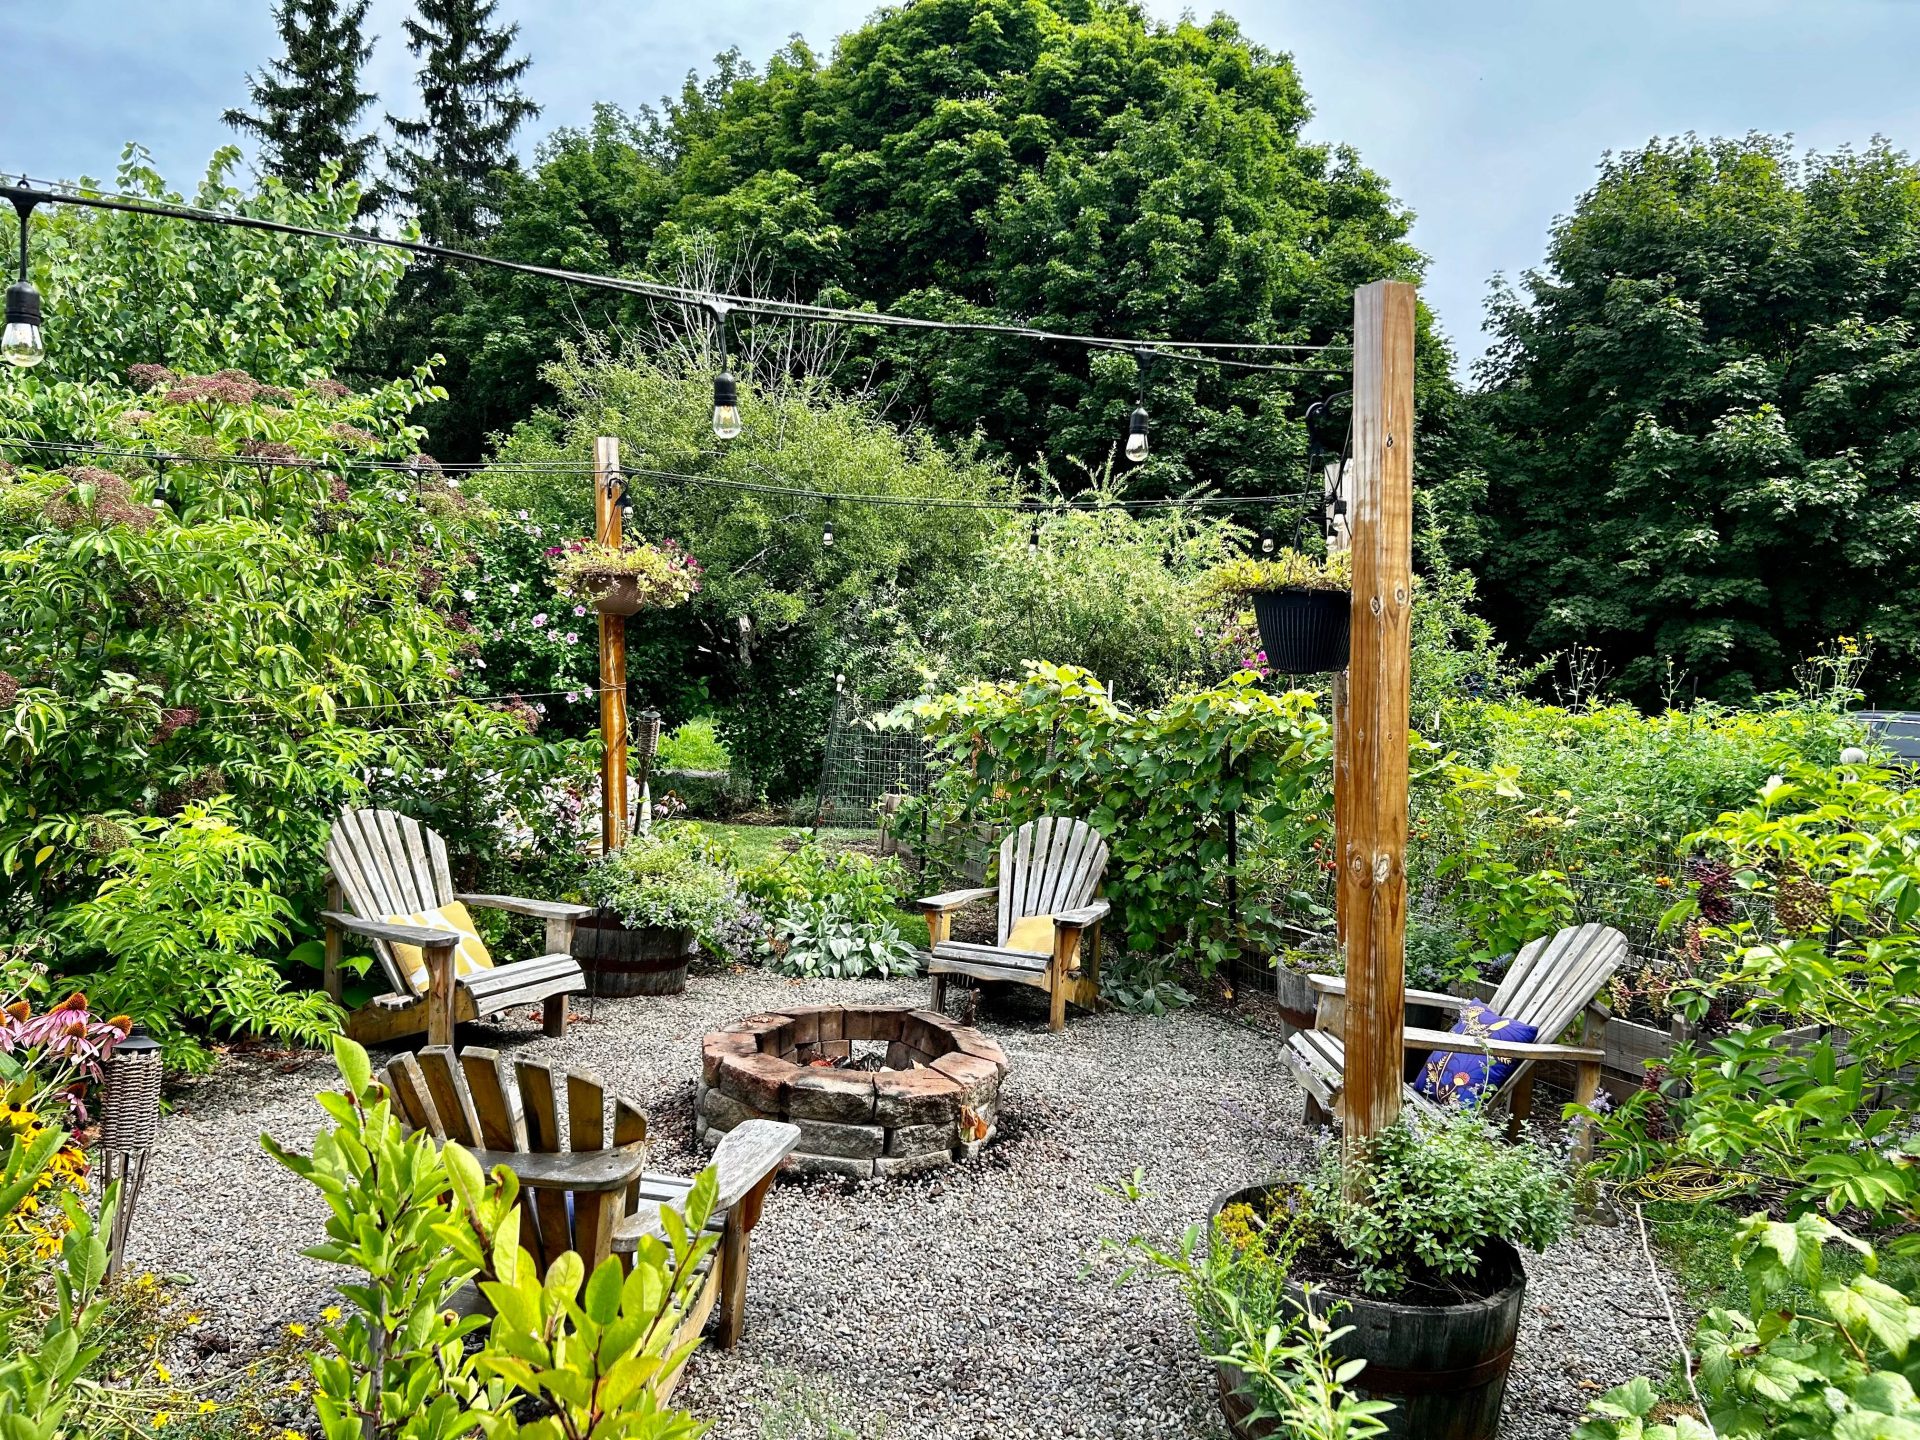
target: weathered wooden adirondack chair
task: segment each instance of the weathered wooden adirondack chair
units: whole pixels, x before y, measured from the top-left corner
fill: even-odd
[[[585,990],[581,967],[570,955],[575,921],[591,909],[583,905],[454,891],[443,838],[411,818],[386,809],[346,809],[335,820],[328,843],[328,908],[325,912],[325,988],[337,1001],[341,995],[340,961],[345,933],[367,940],[392,989],[349,1016],[347,1033],[361,1043],[378,1044],[425,1031],[430,1044],[451,1045],[456,1022],[483,1018],[522,1004],[542,1003],[545,1034],[561,1036],[567,1024],[567,996]],[[533,916],[545,921],[545,954],[537,958],[456,973],[455,951],[465,937],[452,925],[406,920],[454,903]],[[423,985],[394,949],[395,945],[420,949],[426,974]]]
[[[1063,1029],[1068,1001],[1089,1009],[1097,1005],[1100,924],[1110,910],[1109,901],[1094,898],[1103,877],[1108,851],[1103,837],[1084,820],[1042,816],[1010,833],[1000,846],[996,886],[958,890],[919,900],[929,929],[933,1010],[943,1008],[947,976],[960,975],[980,980],[1024,984],[1047,991],[1050,999],[1050,1030]],[[998,941],[992,947],[949,940],[951,913],[966,904],[998,894]],[[1082,937],[1089,939],[1083,956]]]
[[[521,1242],[543,1270],[568,1249],[580,1254],[589,1272],[608,1255],[631,1256],[643,1234],[662,1235],[659,1206],[683,1209],[692,1179],[649,1171],[646,1116],[626,1098],[609,1097],[599,1079],[527,1060],[504,1065],[492,1049],[429,1047],[391,1060],[382,1078],[399,1118],[411,1129],[468,1147],[484,1170],[505,1165],[521,1185]],[[727,1133],[713,1156],[719,1196],[706,1228],[719,1240],[698,1271],[697,1290],[672,1342],[676,1348],[699,1335],[717,1308],[716,1345],[732,1349],[743,1328],[749,1233],[757,1223],[774,1176],[799,1139],[798,1127],[781,1122],[749,1119]],[[663,1401],[678,1379],[677,1371],[655,1389]],[[565,1129],[559,1109],[565,1095]]]
[[[1598,1047],[1609,1014],[1596,997],[1628,954],[1628,941],[1617,929],[1584,923],[1531,942],[1518,952],[1488,1005],[1496,1014],[1534,1026],[1538,1039],[1528,1043],[1472,1037],[1416,1027],[1404,1030],[1407,1050],[1481,1054],[1519,1062],[1496,1090],[1480,1102],[1483,1111],[1505,1101],[1511,1110],[1510,1134],[1530,1114],[1535,1065],[1542,1061],[1564,1061],[1574,1066],[1574,1100],[1591,1105],[1599,1087],[1604,1050]],[[1340,1119],[1345,1078],[1342,1033],[1347,985],[1343,977],[1315,975],[1307,977],[1318,996],[1314,1029],[1297,1032],[1284,1049],[1283,1058],[1307,1095],[1308,1122]],[[1411,988],[1404,993],[1408,1003],[1442,1008],[1457,1013],[1473,1000]],[[1440,1107],[1407,1085],[1403,1104],[1419,1113],[1437,1117]],[[1583,1019],[1581,1045],[1555,1043],[1577,1018]],[[1590,1127],[1582,1126],[1581,1154],[1590,1146]]]

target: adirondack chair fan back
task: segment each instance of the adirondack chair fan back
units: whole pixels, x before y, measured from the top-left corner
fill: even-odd
[[[520,1004],[542,1003],[548,1034],[564,1034],[567,995],[584,990],[582,971],[570,954],[575,921],[589,909],[582,905],[455,891],[443,837],[409,817],[387,809],[346,809],[335,820],[328,843],[330,905],[322,918],[326,925],[328,993],[339,999],[342,934],[354,934],[372,951],[391,989],[349,1019],[349,1034],[372,1044],[425,1030],[433,1044],[451,1044],[453,1022],[486,1017]],[[547,953],[534,958],[455,976],[451,949],[462,937],[449,927],[398,922],[389,917],[420,915],[457,901],[469,907],[499,909],[543,919]],[[431,976],[427,988],[416,988],[394,945],[419,947]],[[438,974],[445,982],[437,994],[431,980]]]
[[[1050,993],[1050,1029],[1063,1028],[1067,1001],[1091,1009],[1098,997],[1099,926],[1111,907],[1097,896],[1109,853],[1103,837],[1085,821],[1066,817],[1043,817],[1019,827],[1000,844],[996,886],[955,891],[920,900],[929,928],[934,1009],[942,1007],[947,976],[1026,984]],[[997,895],[997,936],[992,947],[950,940],[951,913],[971,902]],[[1051,916],[1051,931],[1044,925],[1021,928],[1020,921]]]

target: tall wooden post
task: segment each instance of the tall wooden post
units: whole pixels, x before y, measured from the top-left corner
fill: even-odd
[[[1360,1177],[1353,1150],[1398,1118],[1402,1100],[1409,716],[1414,336],[1417,292],[1407,283],[1381,281],[1356,290],[1354,320],[1353,464],[1347,480],[1352,570],[1352,650],[1346,684],[1336,692],[1336,847],[1340,860],[1337,915],[1346,958],[1344,1163],[1351,1183]]]
[[[627,837],[627,798],[628,780],[625,617],[601,613],[598,618],[600,727],[603,742],[602,781],[602,854],[618,849]],[[618,493],[619,441],[614,437],[600,437],[595,442],[594,477],[595,536],[599,541],[618,547],[622,534]]]

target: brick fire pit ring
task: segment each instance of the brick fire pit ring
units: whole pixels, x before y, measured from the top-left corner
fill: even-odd
[[[696,1098],[696,1137],[710,1149],[733,1127],[753,1117],[790,1121],[802,1135],[788,1165],[797,1172],[869,1178],[921,1172],[973,1157],[995,1134],[1000,1088],[1009,1065],[1000,1045],[983,1033],[935,1012],[904,1006],[805,1005],[752,1016],[703,1038],[702,1079]],[[885,1068],[844,1068],[878,1063]]]

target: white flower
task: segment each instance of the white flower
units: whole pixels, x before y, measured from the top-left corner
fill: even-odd
[[[544,702],[536,702],[534,706],[536,713],[543,715],[547,714],[547,708]]]
[[[517,596],[520,594],[522,587],[519,582],[511,582],[508,587],[510,595]]]
[[[447,477],[446,482],[449,489],[457,490],[461,488],[461,483],[458,477]]]
[[[537,629],[544,628],[549,618],[545,612],[538,612],[531,619],[532,626]]]
[[[475,656],[470,662],[473,668],[483,670],[486,668],[484,660]]]
[[[477,597],[477,593],[472,587],[462,589],[461,595],[463,600],[469,603],[476,601]]]
[[[530,528],[530,533],[532,537],[538,539],[543,537],[544,531],[542,526],[535,525]]]
[[[567,632],[564,637],[566,645],[576,645],[579,640],[578,632]]]
[[[521,509],[516,512],[516,518],[522,521],[529,520],[529,513],[526,509]]]
[[[584,604],[576,604],[573,608],[573,612],[576,617],[584,616],[587,612]]]

